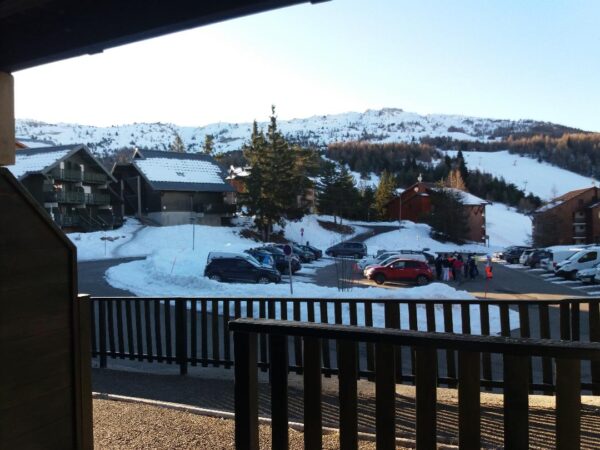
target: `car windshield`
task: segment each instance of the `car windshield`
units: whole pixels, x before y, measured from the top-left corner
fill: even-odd
[[[580,257],[587,253],[587,250],[582,250],[577,252],[565,259],[565,261],[574,261],[578,259]]]
[[[258,267],[260,267],[262,266],[259,262],[254,256],[250,255],[244,255],[245,259],[254,265]]]

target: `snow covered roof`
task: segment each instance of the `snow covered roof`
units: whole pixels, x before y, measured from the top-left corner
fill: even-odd
[[[81,151],[85,152],[90,158],[94,160],[101,169],[111,178],[113,177],[83,144],[72,144],[61,146],[34,148],[26,148],[17,150],[15,154],[15,164],[7,167],[16,178],[21,179],[28,175],[38,173],[47,173],[61,162],[69,157],[73,154]]]
[[[240,177],[246,177],[250,175],[250,172],[251,168],[249,167],[238,167],[231,165],[228,172],[229,172],[227,179],[234,179]]]
[[[134,155],[133,164],[143,176],[153,189],[158,190],[206,192],[229,192],[234,191],[233,187],[225,181],[223,172],[214,159],[208,155],[145,150],[141,151],[137,150]]]
[[[553,199],[553,200],[537,209],[535,212],[538,213],[542,213],[559,206],[574,199],[580,195],[587,192],[592,189],[599,189],[594,186],[585,188],[570,191],[560,196]],[[594,204],[587,207],[591,207],[590,208],[594,207],[598,204],[594,202]]]
[[[555,200],[553,201],[548,203],[538,208],[535,212],[538,213],[545,212],[558,206],[564,203],[563,201],[559,200]]]
[[[486,200],[484,200],[474,195],[464,191],[454,188],[442,188],[445,190],[454,192],[460,195],[463,205],[473,206],[491,204]],[[438,190],[441,188],[435,187],[430,187],[430,189],[434,190]]]

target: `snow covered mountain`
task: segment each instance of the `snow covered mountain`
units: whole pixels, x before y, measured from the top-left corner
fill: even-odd
[[[490,141],[509,134],[522,133],[532,133],[540,129],[562,131],[573,131],[559,125],[529,120],[516,121],[487,119],[454,115],[421,115],[393,108],[369,110],[363,113],[352,112],[334,115],[316,116],[302,119],[282,120],[278,122],[280,128],[289,139],[304,145],[313,145],[321,148],[332,142],[359,140],[379,143],[420,141],[423,137],[450,137],[456,139]],[[217,123],[199,127],[183,127],[172,124],[158,123],[138,123],[107,127],[99,127],[64,123],[50,124],[32,120],[18,119],[16,125],[16,132],[19,140],[32,147],[44,145],[58,145],[76,143],[84,143],[99,156],[107,156],[120,149],[137,147],[143,149],[168,150],[176,135],[180,135],[188,151],[195,152],[201,150],[206,134],[212,134],[215,138],[216,152],[226,152],[240,149],[249,138],[251,131],[251,123]],[[263,122],[258,125],[266,130],[267,123]]]

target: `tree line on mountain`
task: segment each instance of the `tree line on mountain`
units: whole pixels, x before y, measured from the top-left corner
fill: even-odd
[[[546,162],[582,175],[600,178],[600,133],[567,133],[560,136],[537,135],[526,137],[519,137],[511,136],[501,141],[488,142],[455,140],[447,137],[426,138],[421,141],[427,144],[445,150],[480,151],[486,152],[506,150],[513,154],[517,154],[534,158],[541,162]]]

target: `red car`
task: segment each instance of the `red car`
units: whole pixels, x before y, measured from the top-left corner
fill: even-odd
[[[433,279],[433,274],[429,266],[425,262],[407,259],[398,259],[384,266],[376,266],[367,270],[366,274],[368,279],[373,280],[378,284],[382,284],[388,281],[411,281],[415,282],[419,285],[425,285]]]

